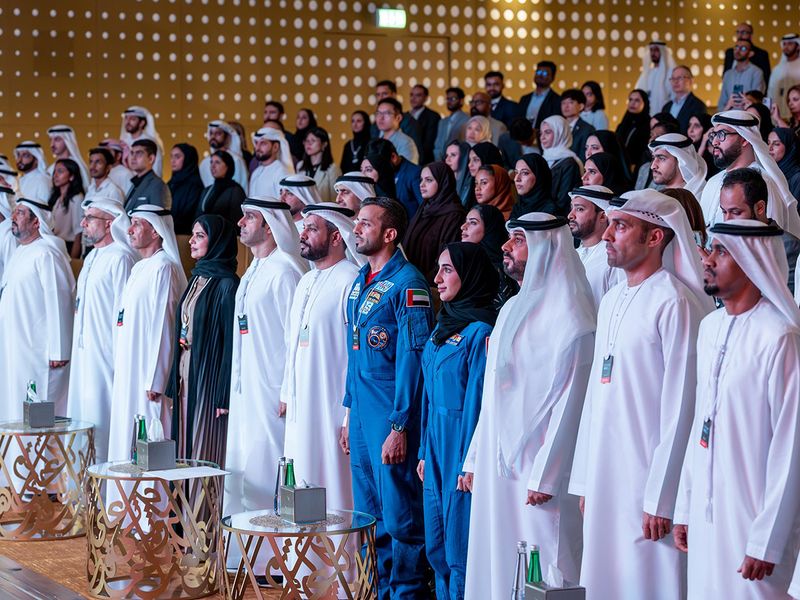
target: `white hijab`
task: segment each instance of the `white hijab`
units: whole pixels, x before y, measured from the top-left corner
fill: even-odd
[[[548,166],[552,168],[554,164],[565,158],[571,158],[575,160],[583,174],[583,163],[571,149],[573,140],[571,130],[568,123],[564,117],[557,115],[553,115],[543,120],[543,123],[548,124],[553,131],[554,135],[553,145],[549,148],[543,150],[543,156],[547,162]]]
[[[800,333],[800,311],[786,284],[788,265],[782,238],[783,231],[775,225],[768,225],[760,221],[743,219],[735,219],[715,224],[710,230],[712,240],[718,240],[724,246],[747,277],[761,292],[763,296],[782,314],[787,322],[796,332]]]
[[[512,301],[508,318],[500,322],[492,336],[492,343],[498,343],[493,410],[497,411],[498,433],[498,472],[505,477],[512,477],[529,436],[535,431],[557,401],[564,382],[554,380],[552,375],[563,370],[563,365],[575,359],[569,353],[575,340],[596,330],[596,318],[593,298],[582,263],[574,250],[573,239],[565,219],[544,213],[531,212],[507,223],[508,232],[523,231],[527,240],[528,258],[520,291]],[[528,337],[542,341],[533,347],[514,347],[518,332],[524,328]],[[523,380],[516,374],[532,366],[541,374],[532,388],[530,378]]]
[[[705,184],[707,172],[707,164],[698,154],[691,140],[686,136],[676,133],[669,133],[660,136],[650,143],[649,147],[652,152],[658,147],[668,152],[677,160],[679,169],[686,184],[685,189],[692,193],[696,199],[700,199]]]

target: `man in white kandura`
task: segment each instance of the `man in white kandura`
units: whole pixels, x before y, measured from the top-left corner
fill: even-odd
[[[690,139],[682,134],[674,133],[668,133],[658,137],[649,144],[649,148],[653,156],[651,166],[654,182],[667,188],[682,188],[688,190],[699,200],[705,185],[707,166],[704,159],[699,156]]]
[[[226,477],[224,505],[226,513],[272,508],[274,498],[274,475],[278,459],[283,456],[285,427],[280,399],[286,356],[286,328],[297,284],[308,268],[308,261],[301,257],[298,234],[287,204],[269,198],[248,198],[242,205],[243,217],[239,222],[241,242],[253,251],[254,258],[242,278],[236,296],[229,419],[226,455],[226,469],[231,473]],[[233,548],[228,557],[228,565],[235,565],[238,560],[238,549]]]
[[[280,181],[287,176],[295,172],[291,156],[290,148],[285,136],[280,130],[265,126],[257,131],[253,136],[254,156],[258,163],[250,178],[249,196],[254,198],[271,197],[278,198],[280,194]]]
[[[23,141],[14,148],[16,166],[20,175],[18,183],[21,196],[44,202],[48,201],[52,186],[52,178],[48,173],[48,168],[43,149],[39,143],[32,141]]]
[[[165,437],[169,438],[171,429],[171,400],[164,396],[172,363],[175,317],[178,300],[188,284],[181,263],[174,231],[173,221],[169,211],[158,206],[144,204],[130,212],[131,224],[128,233],[132,246],[142,258],[133,267],[114,314],[115,332],[110,435],[108,449],[108,461],[129,460],[134,415],[144,415],[148,423],[154,418],[160,420],[164,429]]]
[[[141,106],[132,106],[123,111],[120,135],[120,139],[129,149],[136,140],[148,139],[156,143],[157,149],[153,170],[158,177],[162,177],[163,173],[164,151],[164,145],[156,129],[155,120],[150,111]],[[127,193],[127,189],[121,185],[122,192]]]
[[[595,325],[595,308],[590,288],[575,250],[566,219],[534,211],[508,223],[511,238],[503,247],[505,271],[522,285],[519,292],[502,307],[489,341],[481,414],[463,465],[467,486],[473,493],[466,572],[466,599],[480,600],[510,597],[517,540],[524,540],[540,546],[543,573],[547,579],[560,572],[567,581],[578,580],[581,548],[581,521],[577,499],[567,493],[570,466],[591,362]]]
[[[56,160],[47,167],[47,172],[48,176],[52,177],[56,162],[59,159],[69,158],[76,162],[79,168],[81,174],[83,189],[88,189],[91,180],[85,163],[79,148],[76,134],[72,127],[65,125],[56,125],[48,129],[48,134],[50,141],[51,152]]]
[[[293,458],[297,478],[326,487],[328,505],[350,509],[353,505],[349,458],[339,450],[340,433],[347,411],[342,405],[345,389],[348,332],[347,297],[360,268],[346,258],[345,235],[353,233],[353,212],[334,203],[321,203],[303,208],[305,226],[300,235],[300,255],[316,267],[301,277],[295,293],[287,327],[287,355],[280,400],[286,405],[286,434],[284,455]]]
[[[47,205],[31,199],[18,198],[11,219],[11,230],[19,245],[5,267],[0,288],[0,362],[3,366],[2,388],[4,395],[4,418],[22,419],[22,403],[29,380],[35,381],[39,397],[55,402],[55,414],[65,415],[69,375],[69,363],[72,339],[74,288],[75,282],[64,242],[53,234],[50,225],[50,210]]]
[[[700,261],[686,213],[678,201],[652,189],[623,193],[624,203],[613,200],[605,235],[609,265],[624,269],[627,278],[606,293],[600,304],[593,363],[581,422],[570,483],[570,493],[585,497],[581,582],[594,598],[625,600],[668,600],[685,598],[685,560],[669,537],[681,469],[693,413],[696,378],[696,334],[700,321],[714,306],[703,290]]]
[[[688,553],[688,585],[689,599],[766,600],[785,598],[794,566],[797,535],[795,522],[800,502],[800,370],[800,313],[785,283],[788,267],[779,227],[752,220],[730,220],[711,227],[711,253],[704,259],[705,292],[722,300],[725,305],[702,320],[698,339],[697,388],[694,424],[689,439],[675,514],[674,540],[678,548]]]
[[[591,288],[596,310],[606,292],[624,278],[624,272],[608,265],[606,250],[602,237],[608,225],[608,220],[605,213],[614,194],[610,189],[599,185],[588,185],[577,188],[569,193],[571,209],[568,215],[569,228],[574,238],[580,241],[577,253],[585,269],[585,274]]]
[[[226,122],[221,120],[210,121],[207,130],[206,137],[209,143],[209,155],[202,160],[199,166],[199,170],[203,185],[207,187],[213,184],[215,180],[211,172],[210,163],[211,154],[219,150],[223,150],[229,153],[234,162],[235,168],[233,178],[247,194],[248,190],[248,168],[241,154],[241,142],[238,132]]]
[[[16,205],[16,195],[13,189],[8,187],[0,186],[0,287],[2,284],[4,271],[18,245],[16,238],[13,234],[11,217]]]
[[[671,88],[669,80],[673,70],[676,66],[670,50],[664,41],[653,40],[644,51],[642,55],[643,65],[641,74],[635,86],[638,89],[644,90],[649,95],[650,111],[651,115],[661,112],[663,106],[670,100]]]
[[[96,462],[107,461],[114,363],[113,343],[117,313],[116,308],[122,304],[122,293],[132,269],[139,256],[131,247],[127,232],[131,222],[119,201],[113,198],[98,195],[83,203],[84,215],[81,223],[86,244],[95,247],[86,257],[77,282],[69,390],[68,415],[75,420],[86,421],[95,424]]]

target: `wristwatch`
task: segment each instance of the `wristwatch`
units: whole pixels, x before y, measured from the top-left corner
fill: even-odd
[[[392,431],[396,432],[401,433],[405,432],[406,427],[402,425],[399,425],[395,423],[392,423],[391,427]]]

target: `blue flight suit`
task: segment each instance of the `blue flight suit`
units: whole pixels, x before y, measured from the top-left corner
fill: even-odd
[[[473,322],[438,346],[429,340],[424,350],[422,360],[424,383],[420,459],[425,461],[423,495],[426,546],[428,559],[436,574],[436,600],[460,600],[464,598],[465,580],[471,504],[471,494],[457,490],[458,475],[463,475],[463,464],[480,414],[487,352],[487,341],[493,326],[483,322]]]
[[[420,407],[422,388],[421,354],[430,334],[432,322],[431,296],[423,275],[398,250],[368,285],[369,265],[362,267],[348,297],[348,312],[352,326],[348,342],[348,367],[344,406],[350,407],[349,430],[350,456],[355,510],[372,514],[377,520],[378,591],[380,600],[418,599],[430,597],[427,585],[421,484],[416,474],[420,429]],[[406,427],[407,453],[404,463],[393,465],[381,464],[382,445],[390,433],[392,424]]]

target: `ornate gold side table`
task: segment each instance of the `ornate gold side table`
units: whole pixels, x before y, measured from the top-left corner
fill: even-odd
[[[223,474],[199,475],[177,480],[167,480],[148,475],[127,461],[97,464],[88,468],[86,480],[88,557],[87,561],[88,593],[92,598],[191,599],[210,595],[218,592],[222,564],[218,557]],[[178,469],[201,467],[218,468],[214,463],[194,460],[178,460]]]
[[[265,577],[269,587],[283,590],[280,599],[305,598],[311,599],[342,598],[361,600],[377,598],[377,564],[375,544],[376,526],[375,518],[368,514],[354,511],[328,510],[328,520],[320,524],[294,525],[283,521],[270,510],[262,510],[239,513],[222,518],[223,536],[221,554],[226,554],[235,543],[242,557],[235,572],[223,577],[226,599],[241,600],[250,586],[259,600],[265,599],[255,577]],[[255,565],[264,545],[270,556],[264,573],[257,572]],[[279,571],[283,577],[283,584],[275,582],[272,571]]]
[[[82,536],[85,531],[84,509],[85,505],[82,483],[87,467],[95,461],[94,426],[89,422],[63,421],[50,428],[30,428],[20,421],[0,423],[0,540],[52,540]]]

